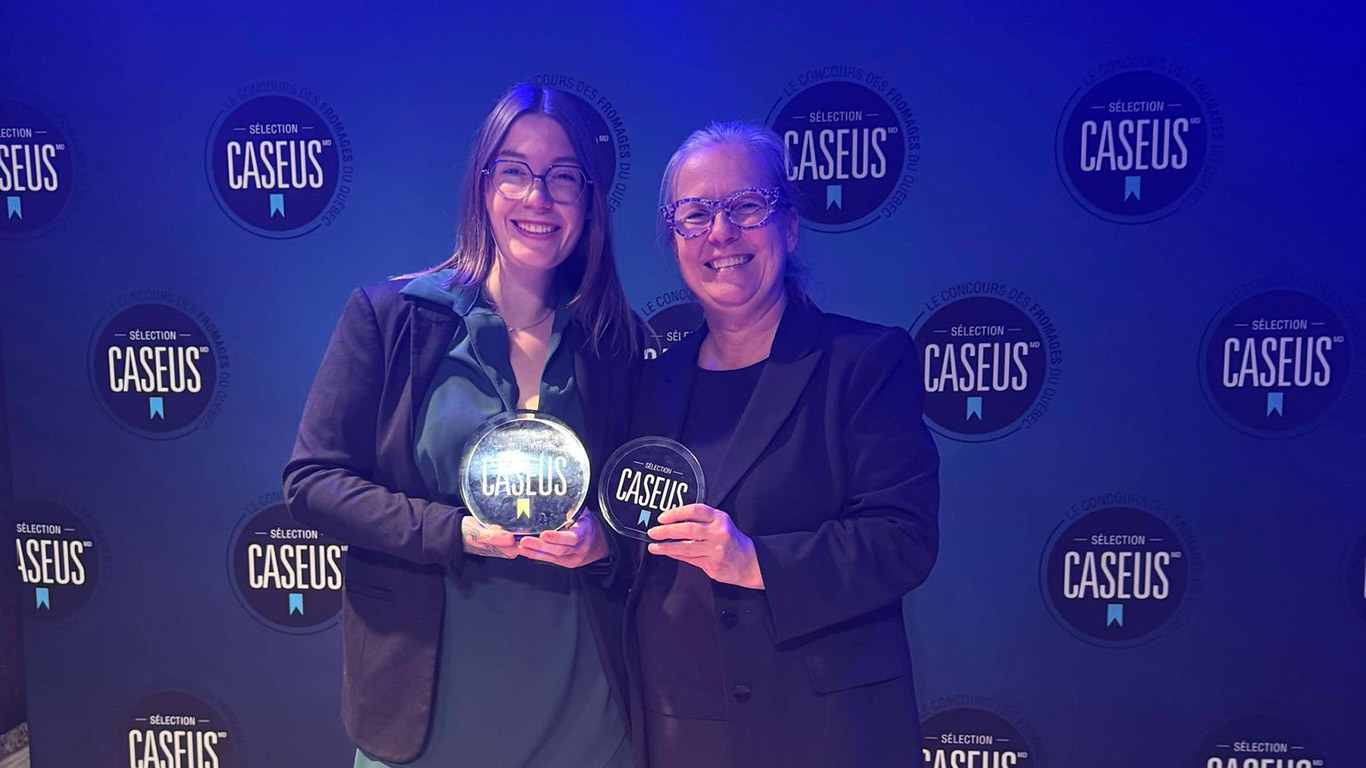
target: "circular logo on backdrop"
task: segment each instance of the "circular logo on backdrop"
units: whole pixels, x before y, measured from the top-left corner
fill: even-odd
[[[1253,716],[1236,720],[1219,727],[1206,735],[1189,764],[1194,768],[1331,768],[1338,763],[1326,759],[1325,753],[1313,743],[1303,729],[1288,721],[1268,716]]]
[[[64,620],[73,616],[88,604],[99,583],[102,559],[101,550],[106,548],[102,536],[86,518],[61,505],[49,501],[29,500],[17,502],[12,508],[18,566],[22,588],[20,599],[27,617],[44,620]]]
[[[147,768],[176,765],[180,768],[232,768],[239,765],[235,757],[234,736],[236,729],[223,710],[191,694],[179,691],[161,691],[143,697],[125,713],[118,726],[122,742],[117,744],[113,754],[128,756],[127,768]]]
[[[254,618],[273,629],[300,634],[318,631],[335,624],[342,604],[343,570],[346,545],[310,527],[299,524],[287,511],[280,492],[276,490],[252,503],[232,534],[228,558],[230,581],[239,600]]]
[[[0,221],[0,232],[9,235],[26,235],[45,231],[55,220],[70,199],[74,183],[74,161],[67,137],[56,122],[35,108],[17,101],[0,100],[0,198],[3,202]]]
[[[1043,553],[1040,571],[1041,588],[1050,611],[1063,627],[1079,638],[1100,646],[1123,647],[1147,643],[1177,624],[1178,613],[1198,580],[1201,564],[1186,523],[1165,512],[1165,504],[1137,494],[1107,493],[1088,499],[1070,510],[1070,519],[1058,526]]]
[[[1050,409],[1061,374],[1061,347],[1055,326],[1046,311],[1026,293],[997,282],[973,281],[943,289],[929,298],[911,330],[921,354],[925,389],[925,415],[934,431],[951,439],[972,442],[996,440],[1033,425]]]
[[[624,199],[628,183],[631,177],[631,142],[622,116],[610,100],[595,87],[584,81],[568,75],[545,74],[531,78],[536,86],[556,88],[569,94],[588,107],[586,113],[592,122],[593,136],[603,164],[611,175],[610,181],[596,179],[594,183],[606,183],[603,189],[610,211],[615,212]]]
[[[113,302],[105,319],[92,337],[90,352],[91,381],[98,399],[118,424],[141,436],[156,439],[178,438],[211,424],[220,415],[228,381],[229,358],[216,324],[192,302],[166,291],[139,291]]]
[[[1227,308],[1211,322],[1203,340],[1200,367],[1201,385],[1212,406],[1223,418],[1238,429],[1260,437],[1286,437],[1301,434],[1317,425],[1343,394],[1350,372],[1352,355],[1351,342],[1345,321],[1326,302],[1300,290],[1276,289],[1253,294]]]
[[[1142,57],[1108,63],[1092,71],[1065,108],[1057,133],[1057,163],[1065,185],[1080,205],[1101,218],[1120,223],[1144,223],[1165,217],[1193,203],[1202,194],[1222,147],[1222,121],[1219,108],[1205,84],[1180,65],[1160,58]]]
[[[788,83],[766,120],[786,145],[788,177],[802,193],[801,214],[808,228],[824,232],[843,232],[861,228],[895,212],[906,201],[920,167],[920,138],[916,119],[905,96],[881,76],[858,67],[829,66],[806,71]]]
[[[1032,743],[1035,739],[1026,738],[1020,727],[1002,715],[985,708],[960,706],[939,711],[923,721],[921,727],[925,768],[964,768],[968,766],[980,766],[984,768],[1038,768],[1044,764]],[[1034,736],[1032,729],[1026,728],[1030,736]]]
[[[215,121],[207,145],[206,170],[214,196],[231,219],[253,234],[280,239],[302,236],[334,221],[346,204],[353,175],[353,151],[344,123],[331,106],[310,90],[289,83],[269,81],[244,88],[231,96]]]
[[[649,346],[644,351],[645,359],[651,359],[657,357],[701,327],[704,321],[701,306],[686,287],[663,293],[646,304],[640,313],[645,316],[650,335]]]

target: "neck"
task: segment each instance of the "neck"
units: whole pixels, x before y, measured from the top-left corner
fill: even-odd
[[[501,258],[497,258],[484,284],[483,289],[507,324],[515,326],[534,322],[545,314],[551,303],[554,271],[537,271],[508,269]]]
[[[788,302],[786,291],[782,291],[776,298],[765,305],[751,310],[729,311],[703,311],[709,331],[699,350],[699,366],[708,370],[729,370],[749,366],[768,358],[780,322]]]

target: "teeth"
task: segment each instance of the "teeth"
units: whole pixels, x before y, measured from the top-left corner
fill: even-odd
[[[527,223],[518,221],[514,223],[518,228],[529,233],[536,234],[548,234],[558,229],[558,227],[553,225]]]
[[[748,263],[752,258],[751,254],[736,256],[719,258],[707,262],[707,265],[714,270],[720,270],[725,268],[739,266]]]

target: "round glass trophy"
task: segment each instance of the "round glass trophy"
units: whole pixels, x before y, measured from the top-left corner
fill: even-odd
[[[519,410],[499,414],[489,419],[468,439],[460,468],[462,497],[471,512],[482,524],[498,527],[518,535],[532,535],[570,525],[587,497],[590,477],[590,462],[585,448],[573,430],[558,419],[536,411]]]
[[[630,441],[618,448],[607,461],[599,482],[598,495],[601,510],[609,525],[621,535],[640,540],[649,540],[647,530],[657,523],[659,514],[667,509],[688,504],[704,502],[705,483],[701,466],[692,452],[682,444],[665,437],[642,437]]]

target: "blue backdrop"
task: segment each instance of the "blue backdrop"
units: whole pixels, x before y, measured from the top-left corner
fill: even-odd
[[[1244,3],[784,5],[612,3],[590,11],[550,3],[459,5],[407,12],[355,3],[207,3],[188,10],[12,1],[0,6],[1,323],[14,491],[7,524],[19,541],[34,766],[152,765],[141,750],[149,732],[182,731],[186,754],[216,754],[222,766],[348,765],[352,749],[339,725],[340,636],[327,566],[341,544],[311,537],[272,511],[306,392],[349,289],[442,261],[451,248],[457,189],[476,126],[504,87],[528,77],[577,91],[603,115],[600,144],[618,160],[612,195],[621,274],[632,303],[666,335],[683,302],[675,269],[654,242],[657,183],[669,154],[690,131],[715,118],[763,120],[788,136],[812,209],[800,243],[823,309],[911,329],[927,354],[930,419],[943,457],[942,555],[928,582],[906,599],[930,764],[979,752],[977,766],[1238,766],[1251,756],[1278,768],[1363,765],[1359,725],[1366,712],[1366,474],[1363,463],[1366,120],[1362,8]],[[289,189],[261,180],[266,166],[293,176]]]

